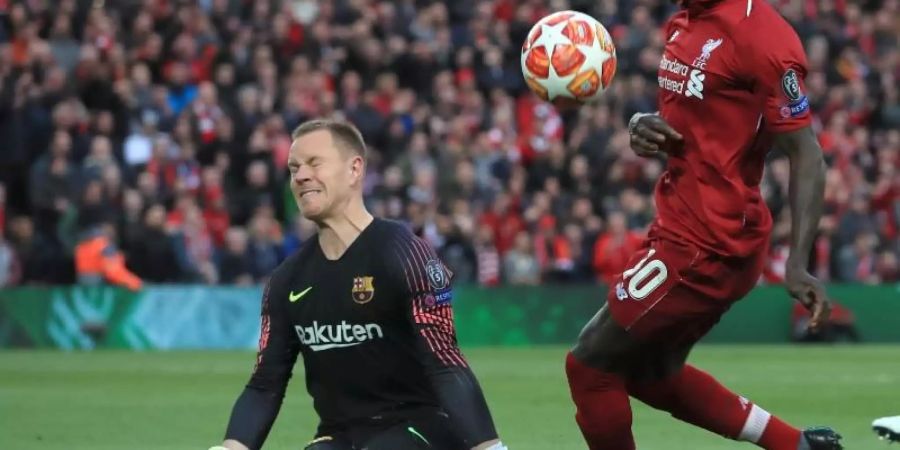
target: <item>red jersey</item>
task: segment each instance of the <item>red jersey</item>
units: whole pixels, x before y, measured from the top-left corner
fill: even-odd
[[[668,167],[657,185],[655,197],[658,210],[654,233],[671,239],[684,240],[718,254],[744,256],[766,250],[773,221],[759,189],[766,154],[771,147],[773,133],[792,131],[810,125],[811,119],[803,82],[806,72],[806,60],[803,48],[795,31],[766,0],[688,0],[688,6],[670,19],[665,26],[666,47],[658,69],[659,114],[685,138],[683,142],[666,149],[669,156]]]

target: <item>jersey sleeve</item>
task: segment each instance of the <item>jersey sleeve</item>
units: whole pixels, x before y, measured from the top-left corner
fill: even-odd
[[[770,130],[777,132],[789,132],[811,125],[810,101],[807,97],[804,81],[807,74],[807,65],[805,52],[797,34],[783,18],[779,17],[755,28],[752,39],[744,41],[751,43],[747,58],[743,58],[746,73],[750,74],[752,83],[764,100],[763,115]],[[763,27],[766,31],[760,32],[759,27]]]
[[[404,305],[409,319],[417,335],[419,353],[427,374],[442,406],[455,426],[457,433],[470,447],[497,438],[495,427],[480,386],[458,346],[453,316],[451,274],[426,242],[411,234],[396,240],[392,246],[396,258],[395,265],[398,271],[395,278],[402,288]]]
[[[225,438],[237,440],[251,449],[261,448],[279,412],[288,382],[299,352],[299,347],[284,313],[281,309],[282,304],[277,299],[273,299],[272,281],[270,280],[263,291],[261,314],[261,328],[256,361],[250,380],[234,405],[227,429]]]

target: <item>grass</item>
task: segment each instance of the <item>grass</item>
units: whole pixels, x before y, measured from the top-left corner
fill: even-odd
[[[252,367],[254,356],[248,353],[208,352],[135,353],[117,352],[66,353],[37,351],[4,351],[0,353],[0,448],[15,450],[115,450],[132,449],[165,450],[205,449],[220,440],[232,405]],[[875,417],[900,414],[900,346],[827,347],[761,346],[702,346],[692,356],[692,362],[717,376],[723,383],[785,419],[798,425],[823,424],[833,425],[845,436],[846,448],[856,450],[888,448],[876,439],[868,426]],[[585,449],[572,417],[573,411],[562,369],[564,349],[557,347],[530,348],[476,348],[466,352],[481,381],[504,441],[514,450]],[[754,448],[748,444],[731,442],[681,423],[635,401],[635,434],[640,450],[733,450]],[[312,435],[316,421],[302,382],[302,373],[296,374],[266,449],[299,450]]]

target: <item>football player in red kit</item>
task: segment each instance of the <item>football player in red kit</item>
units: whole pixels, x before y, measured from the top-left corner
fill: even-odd
[[[750,291],[761,273],[773,221],[759,191],[766,153],[773,147],[785,153],[790,161],[791,250],[785,281],[790,294],[813,312],[812,327],[826,321],[830,305],[823,285],[806,271],[807,263],[822,210],[824,171],[823,155],[810,125],[811,118],[803,81],[806,71],[805,51],[792,27],[764,0],[681,0],[682,10],[671,18],[665,28],[667,43],[658,69],[658,113],[635,115],[629,123],[632,149],[642,156],[666,155],[668,167],[656,186],[657,217],[644,243],[610,287],[605,307],[586,325],[565,363],[579,427],[592,450],[635,450],[629,396],[691,424],[732,439],[748,441],[768,450],[841,450],[840,436],[829,428],[813,428],[802,431],[786,423],[744,397],[730,391],[705,372],[685,363],[691,348],[734,303]]]

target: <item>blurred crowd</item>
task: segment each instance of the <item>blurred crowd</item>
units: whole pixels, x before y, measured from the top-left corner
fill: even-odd
[[[604,281],[621,269],[655,214],[651,189],[664,167],[660,161],[636,158],[630,149],[625,123],[634,112],[655,111],[656,72],[664,41],[659,26],[676,8],[665,0],[196,0],[21,0],[0,5],[0,285],[89,282],[105,279],[136,288],[143,282],[256,283],[315,232],[313,225],[299,217],[286,185],[286,164],[291,130],[304,120],[320,116],[344,118],[358,125],[370,146],[366,199],[374,214],[405,221],[435,246],[459,282],[485,285]],[[776,0],[777,6],[800,34],[809,55],[808,89],[818,135],[827,157],[826,213],[809,267],[827,281],[874,283],[899,281],[900,241],[900,1]],[[598,104],[561,112],[536,99],[524,86],[519,65],[521,43],[533,23],[547,13],[572,8],[592,14],[608,27],[617,45],[618,72],[609,93]],[[790,226],[788,199],[789,164],[784,156],[772,154],[762,188],[776,220],[769,265],[761,282],[776,283],[782,280]]]

